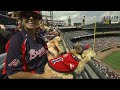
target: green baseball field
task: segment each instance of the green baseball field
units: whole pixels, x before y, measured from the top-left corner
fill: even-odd
[[[115,69],[116,69],[120,70],[120,51],[114,51],[114,52],[104,58],[103,61],[105,63],[111,67]]]

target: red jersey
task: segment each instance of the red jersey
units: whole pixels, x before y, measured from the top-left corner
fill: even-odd
[[[52,69],[58,72],[64,73],[68,73],[74,71],[78,65],[78,64],[80,60],[75,56],[71,54],[73,53],[68,53],[64,54],[56,58],[52,59],[48,62],[48,64],[51,68]]]

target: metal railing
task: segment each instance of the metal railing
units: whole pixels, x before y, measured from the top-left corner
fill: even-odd
[[[83,70],[79,75],[78,77],[77,75],[77,79],[107,79],[104,74],[100,71],[99,72],[98,67],[97,69],[94,65],[94,61],[92,58],[85,66]],[[72,48],[73,50],[74,46],[70,39],[68,39],[70,38],[66,36],[68,35],[66,35],[63,33],[62,33],[64,44],[67,50],[68,53]]]

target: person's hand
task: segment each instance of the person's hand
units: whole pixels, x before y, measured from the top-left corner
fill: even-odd
[[[49,78],[52,79],[62,79],[62,77],[59,77],[55,74],[54,74]]]
[[[5,25],[0,25],[0,29],[2,30],[6,30],[6,29]]]
[[[68,73],[69,74],[65,74],[61,73],[63,74],[53,74],[51,77],[51,79],[73,79],[73,75]]]

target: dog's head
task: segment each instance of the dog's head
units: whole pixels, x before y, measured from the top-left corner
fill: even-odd
[[[83,51],[82,56],[82,58],[91,57],[89,58],[93,58],[97,55],[96,54],[94,50],[91,49],[93,48],[89,48],[89,49]]]
[[[74,45],[74,49],[75,49],[77,53],[82,54],[83,50],[83,47],[79,44],[81,43],[77,43]]]

